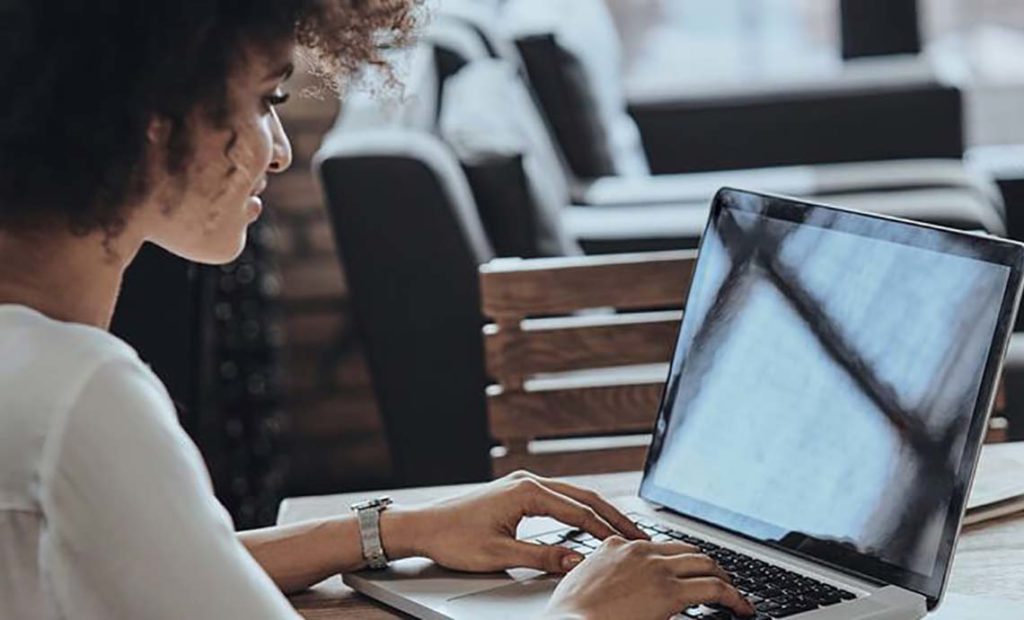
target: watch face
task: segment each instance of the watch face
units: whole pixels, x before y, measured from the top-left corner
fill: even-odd
[[[393,503],[393,500],[389,497],[383,496],[381,497],[375,498],[355,503],[350,506],[351,510],[356,511],[375,508],[385,508]]]

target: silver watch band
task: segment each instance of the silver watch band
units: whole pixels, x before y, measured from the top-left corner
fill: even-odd
[[[350,507],[356,513],[359,526],[361,546],[364,558],[371,569],[383,569],[389,564],[383,548],[380,535],[380,513],[393,503],[390,497],[384,496],[354,504]]]

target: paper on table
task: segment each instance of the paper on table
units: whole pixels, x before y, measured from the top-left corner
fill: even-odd
[[[1016,444],[988,444],[983,447],[976,475],[968,503],[968,509],[971,509],[1004,500],[1008,498],[1024,494],[1024,461],[1019,457],[1020,449]]]
[[[1019,447],[1012,444],[991,444],[983,447],[976,475],[968,502],[966,524],[994,517],[1003,514],[1008,514],[1018,510],[1024,510],[1024,460],[1019,455]],[[991,510],[995,505],[1000,505],[1001,510]]]
[[[1024,602],[983,598],[952,593],[947,593],[938,609],[934,613],[927,615],[926,620],[973,620],[977,619],[1008,620],[1021,620],[1024,616]]]

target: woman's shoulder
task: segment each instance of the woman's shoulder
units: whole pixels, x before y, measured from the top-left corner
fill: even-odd
[[[136,388],[141,385],[161,400],[167,394],[159,381],[128,344],[109,333],[98,328],[55,320],[25,306],[0,305],[0,429],[6,438],[20,437],[30,445],[52,433],[76,405],[83,392],[90,384],[103,383],[103,388],[113,394],[121,382]]]
[[[0,305],[0,471],[7,474],[0,483],[0,496],[27,498],[39,473],[48,459],[56,456],[70,418],[84,403],[106,398],[106,409],[93,404],[92,422],[109,428],[115,425],[102,418],[125,416],[124,408],[147,402],[152,415],[138,414],[151,423],[173,416],[173,411],[162,385],[129,345],[101,329],[53,320],[34,310],[23,306]]]
[[[35,364],[45,361],[55,365],[61,370],[87,369],[112,358],[120,358],[140,363],[137,354],[130,345],[108,332],[92,326],[55,320],[27,306],[15,305],[0,305],[0,348],[5,349],[3,361],[12,366],[5,374],[17,371],[36,370]]]

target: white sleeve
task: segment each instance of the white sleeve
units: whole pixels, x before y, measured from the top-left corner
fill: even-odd
[[[298,618],[280,591],[239,541],[228,516],[213,494],[210,479],[195,446],[181,428],[166,392],[153,374],[135,360],[119,359],[102,364],[84,385],[70,409],[62,433],[55,433],[45,448],[41,473],[41,495],[47,530],[40,553],[46,583],[63,617],[108,619],[123,618],[214,620],[233,618],[260,619]]]

